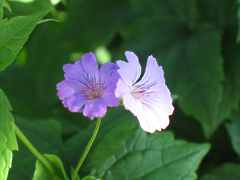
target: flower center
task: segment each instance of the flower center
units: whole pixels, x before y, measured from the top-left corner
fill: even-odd
[[[87,98],[90,100],[91,100],[101,97],[103,94],[103,90],[101,88],[97,89],[98,88],[93,88],[92,90],[91,88],[87,94]]]

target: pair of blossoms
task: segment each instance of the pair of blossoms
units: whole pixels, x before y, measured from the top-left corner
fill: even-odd
[[[119,105],[119,101],[122,100],[124,107],[135,115],[139,121],[140,125],[144,131],[152,133],[157,130],[160,131],[169,125],[169,117],[173,112],[174,108],[172,104],[172,98],[169,90],[165,82],[163,69],[158,64],[156,60],[153,56],[148,56],[145,72],[140,81],[141,71],[141,66],[137,56],[132,52],[126,50],[125,54],[127,61],[118,60],[116,63],[108,63],[104,64],[99,68],[94,53],[87,53],[82,56],[81,60],[77,61],[73,64],[67,64],[63,66],[64,74],[64,80],[57,84],[58,97],[59,97],[65,107],[72,112],[82,112],[84,116],[91,118],[90,119],[101,118],[107,113],[107,107],[116,107]]]

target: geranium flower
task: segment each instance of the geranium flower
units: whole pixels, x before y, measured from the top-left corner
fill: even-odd
[[[77,61],[73,64],[67,64],[63,67],[65,79],[57,84],[57,94],[59,98],[63,104],[69,111],[74,112],[83,112],[83,115],[91,119],[103,117],[106,113],[108,107],[113,107],[118,106],[119,99],[115,95],[116,84],[119,78],[119,74],[117,72],[118,66],[113,63],[109,63],[103,64],[99,69],[96,59],[95,55],[92,53],[87,53],[82,56],[81,60]]]
[[[148,56],[147,63],[145,73],[142,78],[138,81],[141,75],[141,66],[139,63],[138,57],[132,52],[128,51],[124,53],[128,61],[129,62],[121,61],[122,60],[116,62],[119,67],[118,72],[121,78],[119,80],[117,84],[117,88],[115,93],[117,97],[123,98],[123,103],[126,109],[132,112],[138,119],[141,127],[144,130],[151,133],[155,132],[156,130],[160,131],[166,128],[169,124],[169,116],[173,113],[174,109],[170,92],[165,82],[163,69],[158,64],[156,60],[153,56]]]

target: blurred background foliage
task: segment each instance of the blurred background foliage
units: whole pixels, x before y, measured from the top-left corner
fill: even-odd
[[[70,172],[70,166],[74,165],[91,132],[93,122],[86,120],[82,115],[69,113],[62,106],[56,96],[56,83],[63,79],[62,65],[79,59],[84,52],[91,51],[96,52],[100,64],[122,58],[124,50],[131,50],[137,53],[141,58],[141,63],[145,64],[147,55],[153,54],[165,70],[166,81],[174,97],[175,112],[171,119],[170,132],[149,136],[136,129],[137,119],[122,110],[112,110],[104,121],[103,128],[97,144],[84,169],[84,175],[91,171],[95,175],[103,176],[107,179],[125,179],[129,177],[133,179],[196,179],[196,169],[198,176],[202,180],[229,179],[240,179],[240,113],[239,109],[240,93],[240,47],[239,43],[240,1],[236,0],[125,0],[118,1],[110,0],[54,0],[50,2],[46,0],[0,0],[0,29],[0,84],[12,105],[16,123],[42,152],[58,154],[63,160],[65,166]],[[35,160],[19,142],[19,151],[15,153],[13,164],[9,177],[10,180],[31,179],[33,173]],[[159,154],[149,152],[140,156],[131,153],[139,150],[144,151],[167,146],[167,142],[173,145],[168,155],[181,154],[187,157],[170,167],[158,163],[153,157],[158,158]],[[159,164],[158,174],[137,176],[137,172],[147,172],[148,165],[153,166]],[[143,147],[137,146],[130,149],[119,148],[125,143],[130,147],[139,142],[155,142],[160,135],[158,144],[151,143]],[[116,167],[109,159],[119,160],[116,152],[129,154],[122,163],[118,161]],[[199,167],[199,163],[210,148],[205,144],[195,145],[186,141],[196,143],[211,143],[211,148]],[[150,162],[142,162],[144,166],[138,167],[139,158],[146,158]],[[195,155],[188,159],[186,151]],[[174,140],[173,133],[177,139],[184,139],[185,141]],[[168,156],[166,152],[160,150],[163,156]],[[12,33],[15,38],[7,38]],[[128,173],[123,170],[127,165]],[[134,139],[128,141],[129,136]]]

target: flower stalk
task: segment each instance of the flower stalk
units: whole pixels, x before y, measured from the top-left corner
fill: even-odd
[[[74,168],[73,176],[73,180],[77,178],[79,172],[83,164],[87,157],[87,155],[88,155],[95,140],[99,131],[101,123],[102,120],[99,117],[96,122],[96,125],[92,135],[86,146],[82,155],[79,160],[75,169]]]
[[[53,170],[52,166],[43,154],[38,151],[24,134],[17,126],[16,124],[15,127],[15,131],[18,138],[27,148],[39,161],[50,173],[54,174],[54,170]]]

